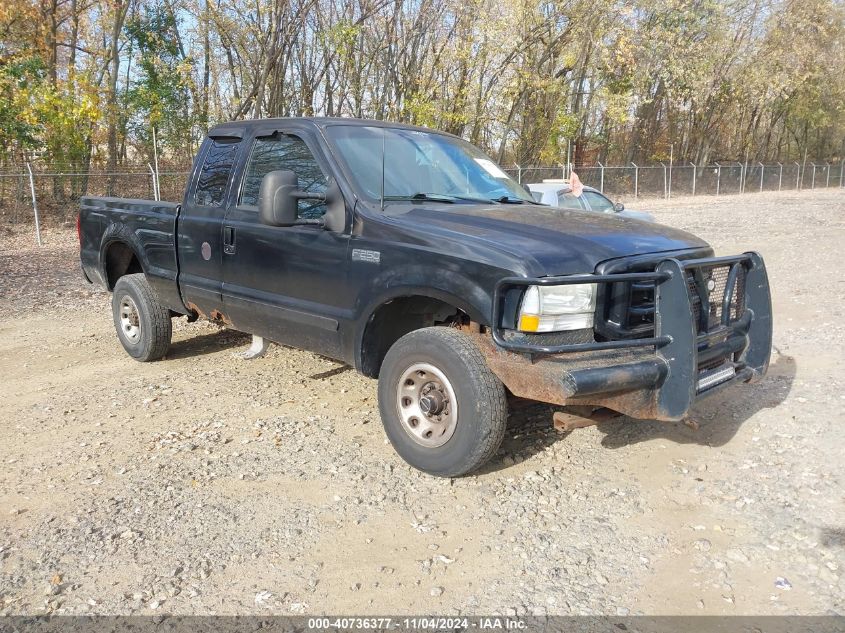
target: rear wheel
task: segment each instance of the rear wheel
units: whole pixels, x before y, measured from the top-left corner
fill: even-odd
[[[161,359],[169,349],[172,333],[172,325],[169,310],[162,306],[143,273],[123,275],[115,285],[112,298],[113,318],[118,338],[128,354],[137,360],[143,362]]]
[[[477,469],[491,458],[500,445],[505,433],[507,410],[505,390],[501,382],[489,369],[481,352],[466,334],[456,329],[441,327],[433,327],[414,331],[402,337],[390,348],[381,367],[379,379],[379,406],[386,433],[398,454],[415,468],[434,475],[452,477],[463,475]]]

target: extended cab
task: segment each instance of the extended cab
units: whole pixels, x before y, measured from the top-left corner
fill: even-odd
[[[754,252],[717,258],[708,244],[691,234],[653,223],[540,205],[481,151],[457,137],[426,129],[382,122],[341,119],[278,119],[234,122],[212,128],[198,153],[181,203],[94,197],[83,198],[80,216],[81,261],[86,278],[112,291],[113,316],[118,338],[130,356],[142,361],[161,359],[169,348],[172,317],[203,318],[280,343],[305,349],[348,363],[378,382],[379,407],[386,432],[397,452],[414,467],[440,476],[458,476],[478,468],[496,452],[505,432],[508,392],[519,397],[591,410],[605,408],[637,418],[677,421],[684,419],[695,399],[728,384],[754,380],[765,374],[770,357],[772,322],[768,281],[763,260]]]

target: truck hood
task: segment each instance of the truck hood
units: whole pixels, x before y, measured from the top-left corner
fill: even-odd
[[[392,215],[392,219],[403,224],[425,229],[432,238],[435,232],[443,237],[455,236],[518,257],[527,265],[525,273],[535,275],[555,275],[592,272],[599,263],[611,259],[635,255],[704,247],[709,245],[691,233],[658,224],[612,215],[530,205],[510,205],[482,206],[456,204],[432,206],[419,206],[399,215]]]

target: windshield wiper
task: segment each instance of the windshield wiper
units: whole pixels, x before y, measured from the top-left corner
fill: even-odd
[[[407,201],[414,200],[438,202],[453,204],[456,197],[443,194],[432,194],[419,192],[412,195],[394,196],[384,196],[384,201]]]
[[[511,197],[506,195],[499,198],[491,200],[494,202],[505,204],[522,204],[528,201],[519,198]]]
[[[484,198],[480,198],[442,193],[431,193],[420,192],[407,196],[385,196],[385,200],[389,201],[404,200],[418,200],[438,202],[449,203],[453,203],[457,201],[468,202],[487,203],[491,200]]]
[[[442,193],[431,193],[419,192],[412,195],[402,196],[385,196],[384,201],[427,201],[447,203],[455,203],[456,201],[465,202],[485,203],[494,202],[502,202],[502,200],[491,200],[487,198],[482,198]],[[521,199],[511,198],[507,201],[515,204],[522,203]]]

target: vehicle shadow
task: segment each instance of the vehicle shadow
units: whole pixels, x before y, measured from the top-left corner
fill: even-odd
[[[166,357],[168,359],[181,359],[215,353],[227,348],[231,348],[250,344],[250,335],[226,328],[218,331],[191,337],[181,340],[172,343]]]
[[[791,390],[797,370],[797,364],[794,357],[781,353],[773,348],[772,360],[767,375],[762,381],[749,385],[736,385],[694,404],[689,417],[691,421],[697,423],[699,428],[695,429],[682,423],[668,423],[634,420],[624,417],[601,424],[596,428],[605,434],[601,445],[607,448],[619,448],[655,439],[662,439],[680,444],[699,444],[704,446],[719,447],[729,442],[745,422],[761,410],[775,408],[785,400]]]
[[[798,368],[794,358],[774,349],[768,375],[759,383],[732,386],[713,396],[696,402],[689,417],[700,426],[696,430],[682,423],[672,423],[638,420],[622,416],[598,424],[597,429],[605,435],[600,443],[604,448],[615,449],[655,439],[661,439],[681,444],[698,444],[718,447],[730,441],[745,422],[761,410],[776,407],[788,397]],[[552,424],[552,414],[560,408],[546,404],[517,401],[511,410],[506,437],[496,457],[478,472],[481,474],[501,470],[543,451],[557,442],[565,441],[571,433],[585,432],[581,429],[568,432],[554,431]]]
[[[346,372],[354,370],[350,365],[342,364],[331,369],[313,374],[309,376],[309,379],[316,380],[322,380],[333,377]],[[338,362],[331,359],[326,358],[327,361],[335,363]]]

